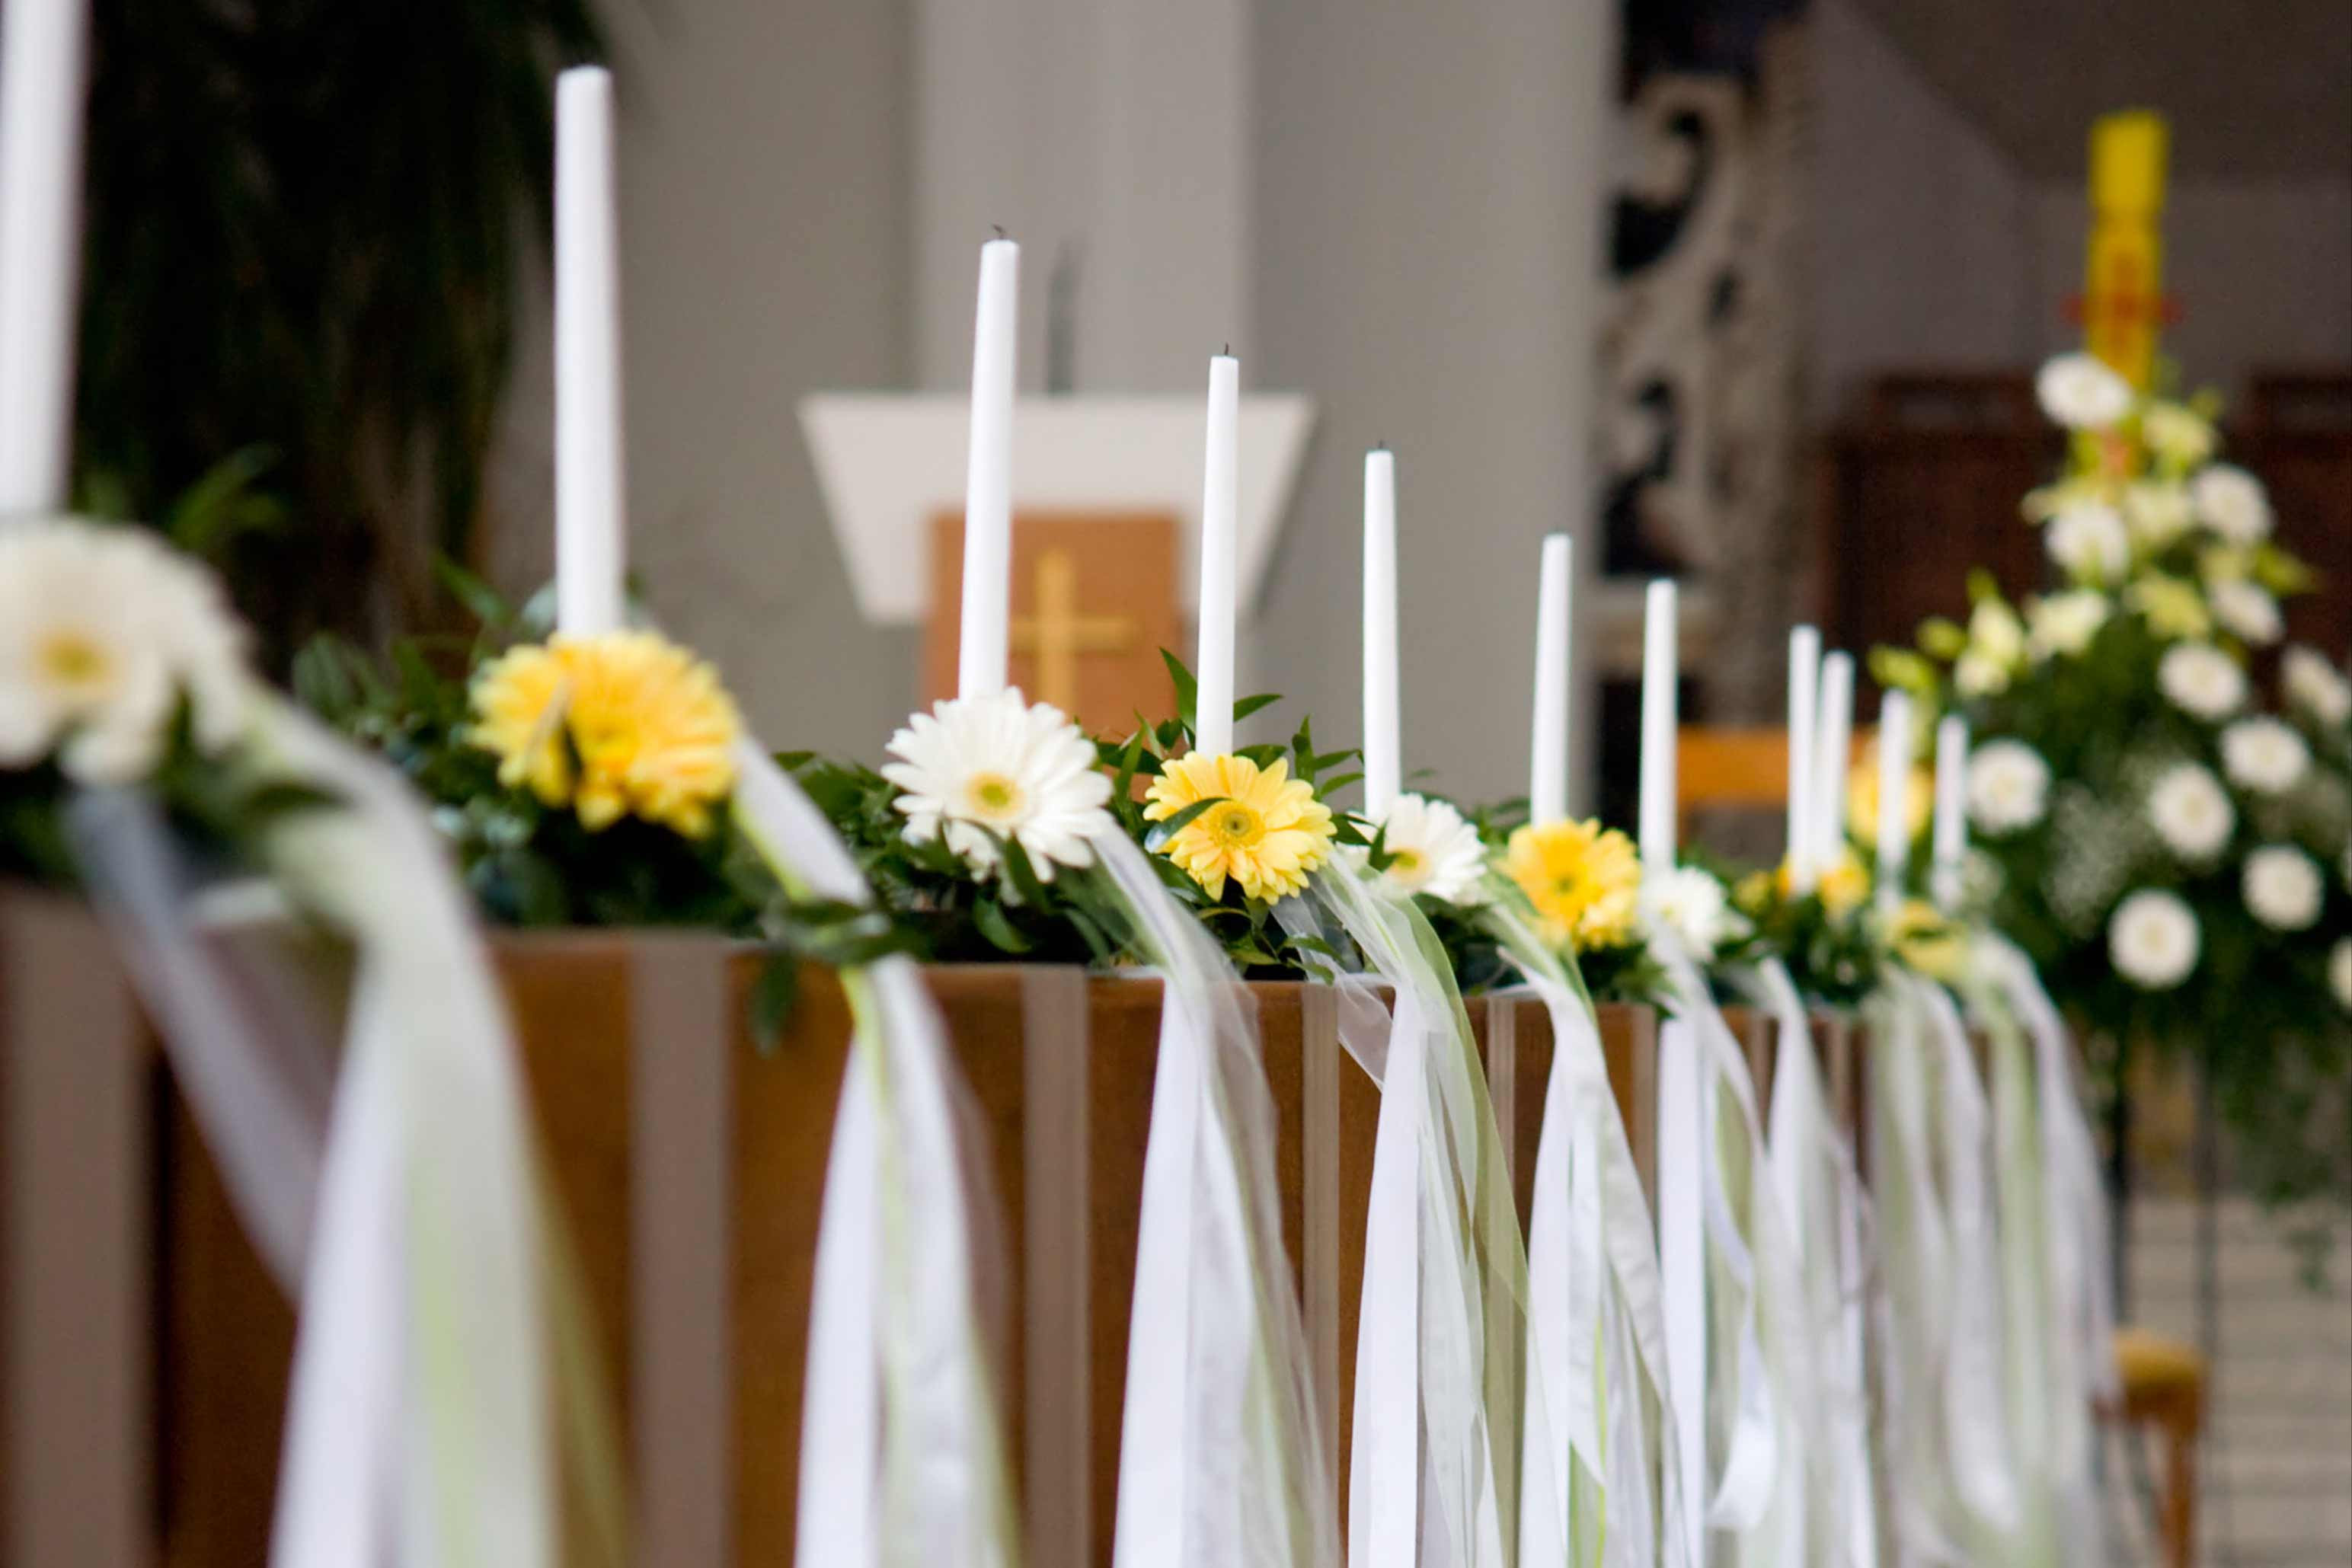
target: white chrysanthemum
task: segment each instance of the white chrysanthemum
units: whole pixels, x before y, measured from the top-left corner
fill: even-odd
[[[2215,621],[2249,645],[2263,646],[2276,641],[2283,633],[2283,619],[2275,598],[2259,584],[2243,579],[2216,582],[2208,589],[2208,599]]]
[[[2325,890],[2319,868],[2302,849],[2274,844],[2256,851],[2248,857],[2242,871],[2242,891],[2248,910],[2263,925],[2284,933],[2310,928],[2320,914]]]
[[[916,713],[892,738],[887,750],[899,760],[884,766],[881,774],[903,791],[894,804],[908,820],[905,836],[917,842],[941,836],[957,854],[982,873],[997,869],[1001,852],[989,835],[1019,841],[1041,880],[1051,880],[1055,865],[1083,866],[1093,862],[1092,838],[1114,827],[1107,808],[1111,782],[1097,765],[1096,747],[1059,709],[1048,704],[1027,705],[1016,687],[989,696],[941,700],[930,713]]]
[[[2202,943],[2195,914],[2178,896],[2165,891],[2145,890],[2128,895],[2116,908],[2107,925],[2110,958],[2119,975],[2144,990],[2168,990],[2178,986],[2195,967]]]
[[[2269,535],[2272,525],[2271,507],[2263,486],[2252,475],[2234,465],[2217,464],[2200,471],[2189,483],[2189,496],[2197,515],[2206,525],[2232,543],[2250,546]]]
[[[2036,392],[2042,411],[2054,422],[2070,429],[2105,430],[2121,422],[2131,411],[2135,395],[2129,382],[2093,354],[2078,351],[2057,355],[2044,363],[2036,378]]]
[[[2282,661],[2282,685],[2288,703],[2326,726],[2340,726],[2352,719],[2352,684],[2323,655],[2309,647],[2298,645],[2286,649]]]
[[[1639,904],[1645,921],[1652,928],[1671,932],[1702,963],[1711,959],[1725,942],[1746,934],[1748,923],[1730,904],[1725,885],[1713,874],[1699,867],[1678,867],[1648,873],[1643,879]]]
[[[2246,698],[2246,680],[2242,669],[2226,654],[2208,643],[2181,643],[2167,651],[2158,664],[2158,684],[2166,697],[2183,711],[2206,721],[2217,721],[2238,709]]]
[[[2300,781],[2310,764],[2309,747],[2299,732],[2279,719],[2264,716],[2247,718],[2230,725],[2222,733],[2220,741],[2225,772],[2241,788],[2263,795],[2282,794]]]
[[[2185,762],[2168,768],[2150,788],[2147,799],[2147,818],[2170,851],[2184,861],[2199,862],[2210,860],[2224,847],[2235,827],[2236,813],[2226,791],[2207,768]]]
[[[2122,513],[2104,502],[2084,501],[2066,506],[2044,525],[2044,546],[2051,559],[2075,579],[2111,582],[2121,579],[2129,565],[2130,539]]]
[[[2084,652],[2111,616],[2111,603],[2105,595],[2088,589],[2058,593],[2031,602],[2027,611],[2028,645],[2036,660],[2056,655],[2075,656]]]
[[[2051,776],[2047,763],[2032,747],[2015,740],[1999,738],[1977,747],[1969,758],[1967,772],[1967,800],[1971,821],[1985,832],[1997,837],[2038,824],[2045,811]]]
[[[2161,549],[2188,530],[2195,520],[2195,510],[2186,486],[2177,481],[2140,480],[2128,485],[2123,493],[2121,510],[2132,538],[2150,550]]]
[[[2352,936],[2338,941],[2331,951],[2327,969],[2329,984],[2340,1007],[2352,1012]]]
[[[0,768],[29,766],[55,753],[65,772],[84,782],[131,782],[156,766],[177,706],[187,699],[194,741],[205,751],[217,750],[234,737],[242,718],[247,684],[244,635],[215,577],[143,529],[61,518],[0,529]]]
[[[1411,894],[1426,894],[1451,904],[1476,903],[1487,856],[1475,829],[1450,804],[1414,794],[1400,795],[1382,824],[1382,847],[1391,858],[1384,873],[1391,883]]]
[[[2216,445],[2216,433],[2210,420],[2187,405],[2168,401],[2152,402],[2142,414],[2141,435],[2147,445],[2157,454],[2184,467],[2202,463],[2211,456]]]

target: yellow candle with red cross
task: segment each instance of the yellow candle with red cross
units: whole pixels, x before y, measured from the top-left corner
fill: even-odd
[[[2147,387],[2153,371],[2158,332],[2162,319],[2160,219],[2164,204],[2168,130],[2161,115],[2137,110],[2105,116],[2095,122],[2090,141],[2091,219],[2083,312],[2088,350],[2137,387]]]

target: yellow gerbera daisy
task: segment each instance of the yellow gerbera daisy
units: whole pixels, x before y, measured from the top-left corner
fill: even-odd
[[[1835,859],[1819,873],[1814,890],[1830,918],[1841,918],[1863,904],[1870,895],[1873,885],[1873,873],[1850,845],[1841,847]],[[1773,874],[1780,893],[1784,898],[1791,894],[1792,879],[1790,864],[1784,860]]]
[[[1848,820],[1867,841],[1875,842],[1880,808],[1880,765],[1874,743],[1849,773]],[[1927,768],[1914,765],[1905,791],[1906,839],[1915,841],[1928,830],[1933,806],[1934,777]]]
[[[1598,821],[1563,821],[1521,827],[1512,834],[1505,852],[1505,870],[1528,896],[1550,940],[1585,949],[1622,946],[1632,939],[1635,927],[1642,875],[1634,844],[1622,832],[1603,828]]]
[[[1305,781],[1288,779],[1286,762],[1278,759],[1264,770],[1244,757],[1194,754],[1171,760],[1149,788],[1144,815],[1149,821],[1166,821],[1199,800],[1218,800],[1171,837],[1161,851],[1213,897],[1221,897],[1228,875],[1237,880],[1248,897],[1268,903],[1302,891],[1307,874],[1328,860],[1335,831],[1331,813]]]
[[[1965,966],[1968,950],[1966,933],[1931,904],[1920,899],[1908,899],[1896,908],[1887,924],[1886,939],[1895,955],[1913,970],[1931,979],[1948,983],[1958,981]]]
[[[625,812],[697,838],[709,831],[712,807],[730,795],[736,779],[730,749],[741,731],[737,711],[710,666],[652,632],[625,631],[590,638],[555,637],[547,643],[518,646],[483,666],[473,680],[471,743],[498,756],[502,784],[528,788],[549,807],[572,806],[584,827],[601,831]]]

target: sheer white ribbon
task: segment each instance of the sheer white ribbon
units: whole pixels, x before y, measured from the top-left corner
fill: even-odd
[[[1224,956],[1194,916],[1171,898],[1144,854],[1123,837],[1109,833],[1095,842],[1098,861],[1164,983],[1160,1032],[1140,1207],[1114,1549],[1118,1568],[1316,1568],[1339,1559],[1335,1499],[1314,1401],[1303,1324],[1282,1236],[1273,1112],[1260,1056],[1254,1007]]]

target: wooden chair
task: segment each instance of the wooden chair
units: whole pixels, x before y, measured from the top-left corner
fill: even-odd
[[[2145,1329],[2127,1325],[2117,1328],[2113,1342],[2120,1387],[2117,1403],[2099,1415],[2136,1431],[2153,1430],[2165,1441],[2164,1479],[2158,1507],[2167,1568],[2189,1568],[2195,1554],[2197,1448],[2205,1415],[2207,1374],[2204,1359],[2196,1347]],[[1788,737],[1782,727],[1720,728],[1691,727],[1679,731],[1676,768],[1677,814],[1686,834],[1690,813],[1706,808],[1763,809],[1786,806]],[[1857,733],[1854,754],[1861,755],[1869,740]]]

